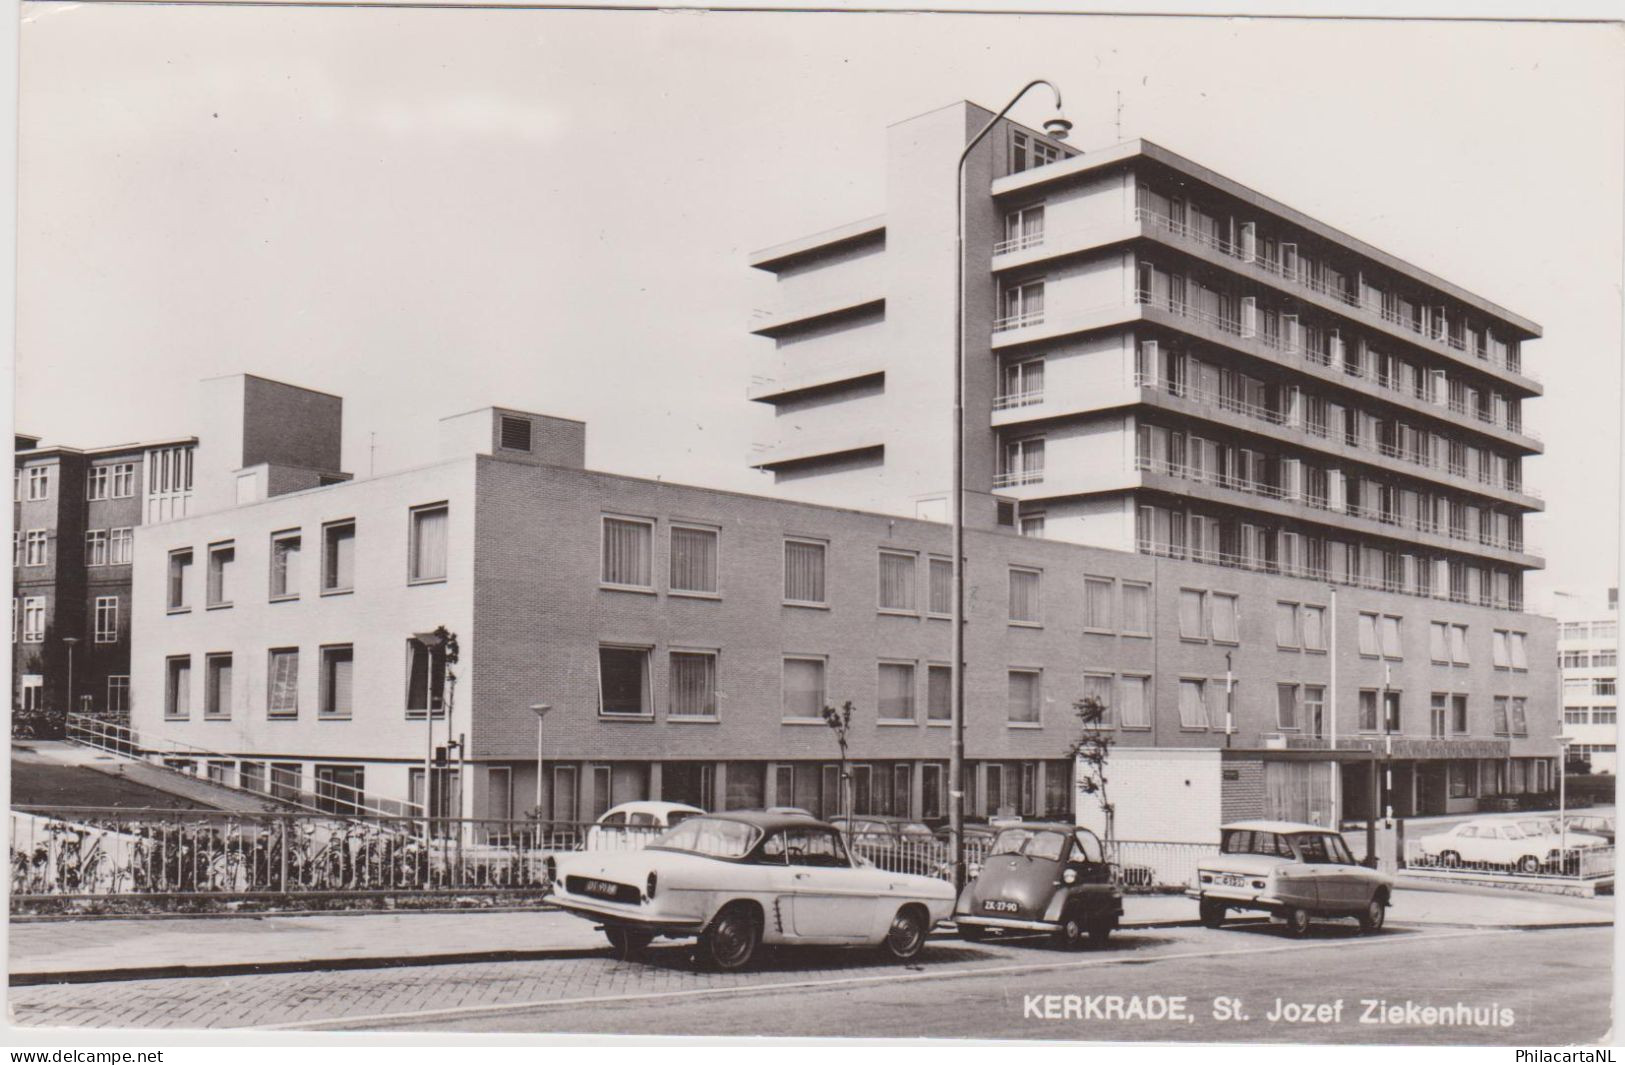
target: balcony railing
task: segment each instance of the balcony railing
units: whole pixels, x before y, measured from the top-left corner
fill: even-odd
[[[1150,306],[1171,314],[1203,323],[1216,329],[1289,356],[1301,356],[1306,362],[1324,367],[1340,369],[1348,376],[1367,381],[1387,390],[1438,406],[1428,389],[1408,387],[1399,377],[1379,371],[1374,367],[1345,359],[1337,359],[1330,353],[1309,348],[1295,337],[1244,328],[1240,319],[1201,310],[1184,301],[1158,295],[1146,289],[1137,289],[1134,298],[1136,305]],[[1521,419],[1506,418],[1498,422],[1492,412],[1469,408],[1459,401],[1450,401],[1446,406],[1455,413],[1470,417],[1484,424],[1509,430],[1531,439],[1540,440],[1539,434],[1522,427]]]
[[[1019,328],[1041,324],[1045,319],[1044,310],[1034,310],[995,319],[993,326],[993,332],[1002,332]]]
[[[1044,482],[1044,470],[1040,468],[1016,471],[1006,471],[997,473],[994,480],[994,487],[1003,488],[1040,483]]]
[[[1140,537],[1136,545],[1139,553],[1211,564],[1232,568],[1333,583],[1343,586],[1363,588],[1432,599],[1445,599],[1463,603],[1472,602],[1504,609],[1523,610],[1522,596],[1495,597],[1473,596],[1458,591],[1434,590],[1431,580],[1406,582],[1383,576],[1355,574],[1334,574],[1330,567],[1323,565],[1314,566],[1297,562],[1265,557],[1261,554],[1244,555],[1207,548]],[[1417,574],[1423,573],[1427,567],[1418,565]]]
[[[1222,254],[1249,264],[1263,272],[1336,301],[1367,316],[1404,329],[1429,343],[1456,353],[1463,353],[1534,381],[1539,380],[1535,375],[1522,369],[1520,356],[1509,349],[1503,354],[1497,354],[1486,347],[1469,347],[1465,339],[1451,336],[1446,332],[1434,329],[1385,308],[1376,300],[1364,300],[1347,285],[1330,285],[1295,268],[1288,269],[1279,263],[1255,254],[1249,257],[1244,247],[1217,236],[1197,230],[1166,215],[1143,207],[1136,207],[1135,218],[1141,223],[1154,226],[1180,239],[1212,248]]]
[[[1030,233],[997,242],[993,248],[993,255],[999,255],[1043,245],[1045,235],[1043,229],[1034,233]]]
[[[993,410],[1004,410],[1036,405],[1042,403],[1044,396],[1043,388],[1039,388],[1022,392],[1005,394],[994,397]]]

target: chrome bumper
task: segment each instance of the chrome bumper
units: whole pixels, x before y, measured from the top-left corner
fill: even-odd
[[[1059,927],[1057,923],[1051,922],[1012,918],[987,917],[978,915],[954,915],[953,920],[956,924],[971,924],[980,926],[1038,931],[1056,931]]]
[[[639,928],[647,931],[691,935],[703,929],[705,923],[703,919],[671,917],[629,912],[606,905],[551,893],[543,898],[544,903],[579,917],[599,921],[607,925]]]

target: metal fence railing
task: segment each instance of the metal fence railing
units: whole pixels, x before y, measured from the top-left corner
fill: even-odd
[[[1430,853],[1424,850],[1420,840],[1407,840],[1405,846],[1405,864],[1408,869],[1466,873],[1491,874],[1513,878],[1525,877],[1564,878],[1579,880],[1596,880],[1612,878],[1615,872],[1615,850],[1614,846],[1572,847],[1560,852],[1542,847],[1543,854],[1502,861],[1468,859],[1451,852]]]
[[[1166,888],[1182,888],[1190,883],[1195,876],[1197,864],[1201,859],[1218,853],[1218,843],[1118,840],[1115,845],[1115,857],[1119,870],[1119,878],[1124,887],[1149,889]]]

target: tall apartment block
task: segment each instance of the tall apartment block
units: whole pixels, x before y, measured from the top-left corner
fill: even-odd
[[[1563,735],[1570,741],[1569,756],[1587,761],[1593,774],[1615,774],[1617,765],[1618,593],[1618,588],[1609,588],[1606,595],[1577,596],[1563,592],[1558,609],[1557,645],[1562,682]]]
[[[1543,447],[1524,424],[1522,404],[1543,390],[1523,367],[1521,344],[1541,334],[1535,323],[1144,139],[1085,152],[1005,120],[969,156],[966,181],[967,521],[1065,541],[1521,611],[1524,573],[1543,564],[1524,542],[1523,516],[1543,505],[1523,481],[1523,460]],[[776,277],[780,305],[757,315],[751,331],[769,340],[748,395],[774,409],[775,436],[752,457],[786,497],[941,519],[951,483],[955,157],[992,113],[963,102],[890,127],[885,213],[755,253],[750,264]]]
[[[249,375],[233,375],[202,382],[202,435],[88,449],[41,445],[38,436],[15,436],[14,493],[13,707],[119,715],[130,711],[131,597],[135,527],[181,519],[199,511],[345,479],[338,469],[341,399]],[[220,477],[198,476],[218,469]]]

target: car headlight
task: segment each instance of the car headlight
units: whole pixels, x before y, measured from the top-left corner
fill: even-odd
[[[647,898],[652,900],[656,896],[657,882],[657,872],[651,871],[647,877],[645,894]]]
[[[544,871],[547,882],[551,885],[556,884],[557,878],[557,864],[554,857],[548,856],[544,862]]]
[[[1214,878],[1212,874],[1203,872],[1199,874],[1199,881],[1204,884],[1213,884]]]
[[[1069,885],[1075,884],[1078,879],[1078,874],[1075,869],[1069,868],[1064,871],[1062,880],[1064,884]]]

